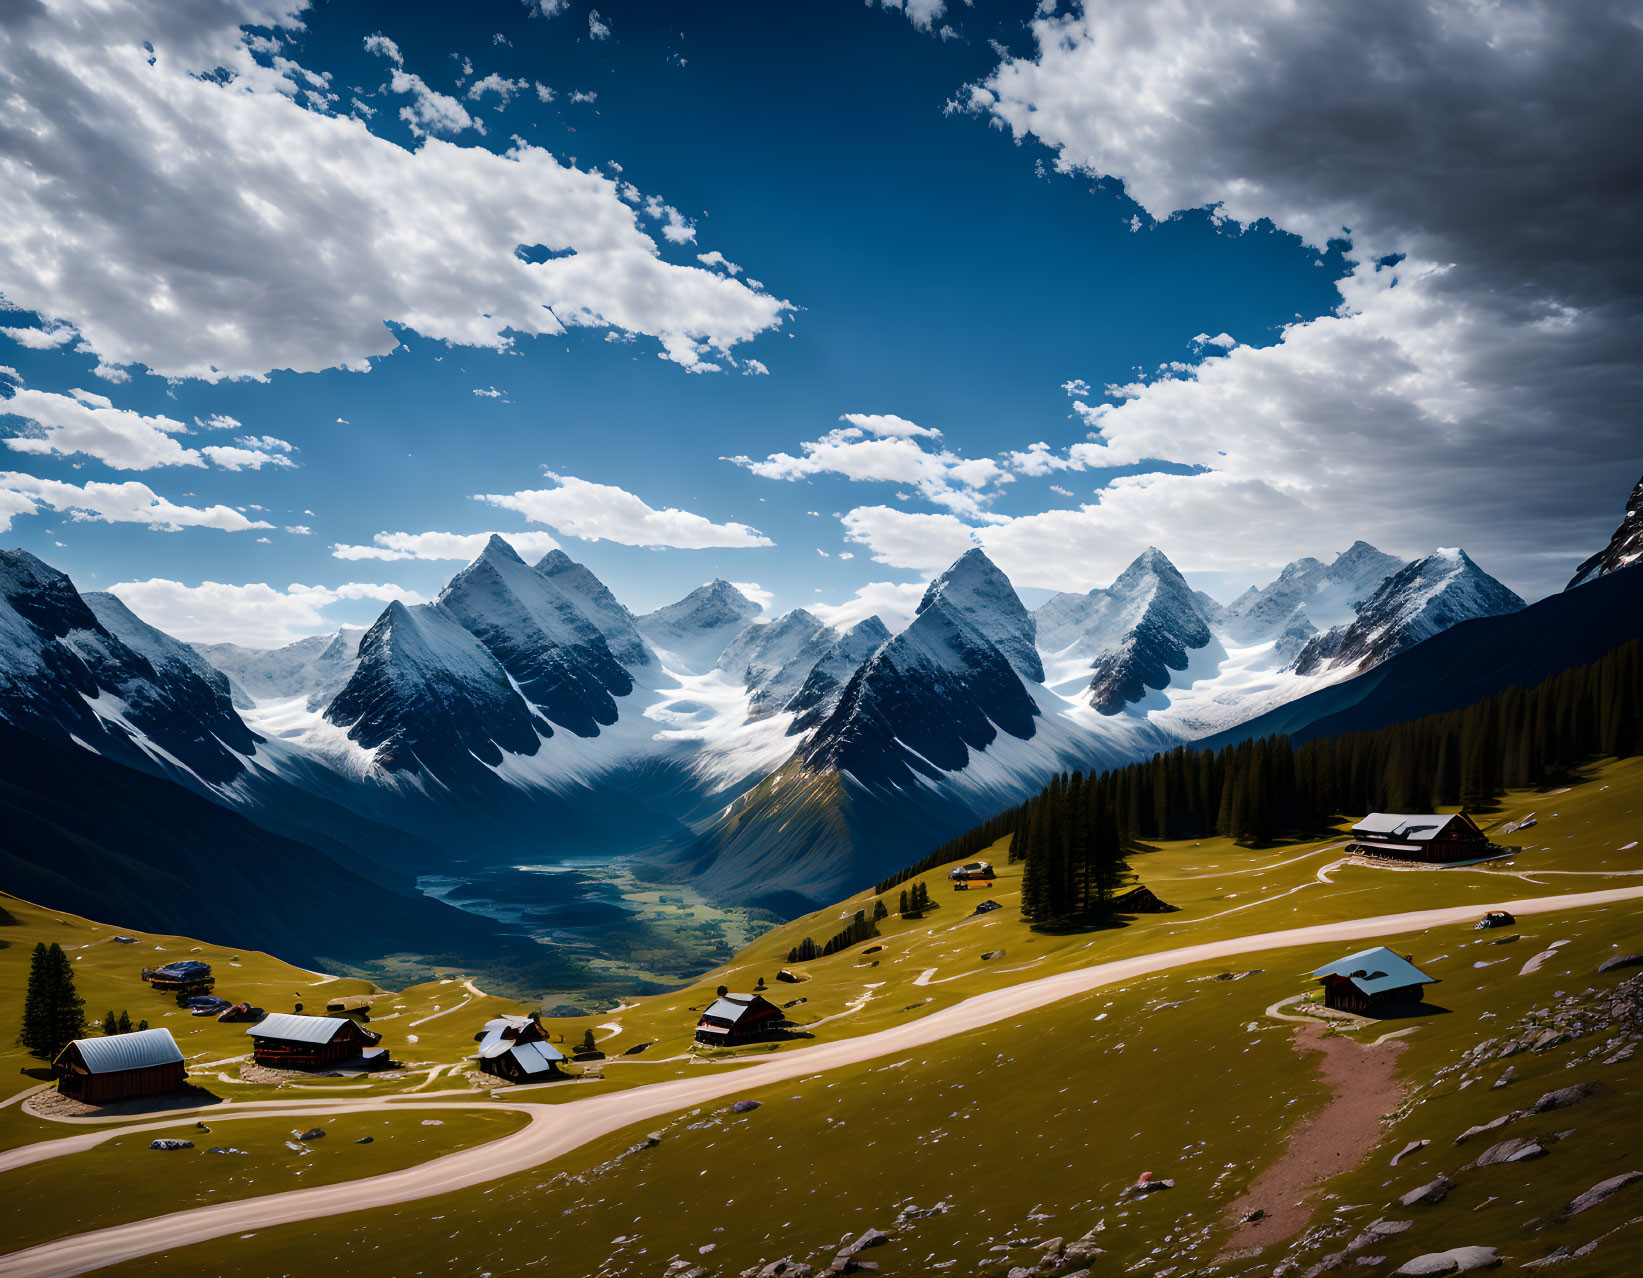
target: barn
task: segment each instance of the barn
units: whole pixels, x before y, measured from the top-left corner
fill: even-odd
[[[1371,855],[1424,862],[1447,863],[1476,859],[1490,855],[1495,849],[1473,819],[1467,815],[1371,813],[1352,827],[1351,850]]]
[[[695,1041],[701,1044],[716,1046],[734,1045],[766,1037],[786,1024],[780,1009],[758,994],[736,994],[727,993],[718,997],[701,1016],[695,1031]]]
[[[504,1015],[487,1022],[478,1036],[479,1048],[476,1056],[481,1072],[494,1075],[514,1083],[547,1081],[564,1076],[558,1067],[567,1059],[562,1052],[547,1041],[547,1034],[538,1018]]]
[[[1374,947],[1348,956],[1317,969],[1313,975],[1323,986],[1326,1006],[1339,1010],[1363,1014],[1385,1006],[1423,1001],[1425,985],[1439,982],[1415,968],[1410,957],[1401,957],[1385,947]]]
[[[257,1064],[284,1069],[312,1069],[329,1067],[364,1056],[369,1059],[386,1055],[380,1051],[372,1051],[381,1040],[381,1036],[365,1029],[348,1017],[322,1017],[274,1012],[245,1032],[253,1038],[253,1056]]]
[[[153,1028],[128,1033],[75,1040],[68,1044],[52,1063],[60,1093],[82,1101],[99,1104],[178,1091],[186,1086],[185,1060],[169,1029]]]

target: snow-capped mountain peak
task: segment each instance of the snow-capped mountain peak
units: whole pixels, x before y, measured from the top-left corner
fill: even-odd
[[[693,673],[712,669],[730,641],[761,613],[761,608],[727,581],[716,579],[693,590],[681,599],[636,619],[639,631],[655,646]]]
[[[1366,669],[1462,621],[1517,611],[1526,605],[1517,594],[1478,567],[1465,551],[1457,548],[1441,548],[1393,573],[1359,609],[1356,619],[1314,637],[1300,651],[1294,667],[1299,674]]]
[[[1033,682],[1041,682],[1045,676],[1036,644],[1036,621],[1023,605],[1006,575],[978,548],[966,552],[945,572],[932,581],[917,608],[919,615],[936,606],[951,610],[1001,651],[1016,669]]]
[[[581,612],[600,630],[614,657],[632,671],[652,665],[653,659],[632,615],[593,572],[560,549],[554,549],[535,565],[535,570],[573,600]]]

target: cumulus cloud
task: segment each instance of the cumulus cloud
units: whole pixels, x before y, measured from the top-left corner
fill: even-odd
[[[208,379],[264,377],[273,370],[362,369],[398,345],[389,324],[448,343],[506,350],[520,335],[558,334],[575,325],[621,329],[657,338],[664,357],[690,367],[780,324],[788,305],[711,269],[666,263],[609,176],[582,170],[520,140],[501,153],[430,137],[413,151],[376,136],[362,119],[315,110],[296,95],[310,78],[288,60],[271,66],[241,31],[242,24],[295,29],[305,0],[224,0],[205,9],[110,0],[97,6],[68,0],[48,7],[25,5],[18,20],[0,24],[0,95],[10,106],[0,139],[0,290],[11,305],[42,317],[41,334],[72,330],[106,370],[142,365],[161,376]],[[460,125],[466,109],[419,95],[408,108],[423,133]],[[373,44],[398,78],[408,74],[385,36]],[[520,245],[545,247],[555,256],[533,263],[515,254]]]
[[[626,545],[683,548],[735,548],[769,546],[776,544],[754,528],[736,522],[718,524],[698,514],[673,508],[656,509],[624,489],[545,471],[558,487],[503,494],[477,494],[474,499],[515,511],[531,522],[551,526],[566,535],[589,541],[607,540]]]
[[[878,581],[865,584],[849,599],[839,604],[809,604],[806,609],[828,626],[841,630],[846,629],[876,614],[892,632],[898,632],[910,623],[927,588],[924,583],[897,583]]]
[[[78,335],[71,325],[61,324],[41,327],[0,327],[0,334],[27,349],[36,350],[56,349],[75,339]]]
[[[524,79],[508,79],[496,73],[492,73],[471,83],[466,95],[469,100],[478,101],[488,92],[495,92],[501,100],[500,106],[506,107],[515,95],[532,87],[532,82]]]
[[[1268,220],[1317,249],[1346,238],[1349,267],[1336,313],[1291,325],[1272,347],[1238,346],[1228,335],[1199,335],[1206,360],[1110,390],[1111,403],[1078,406],[1093,436],[1062,451],[1033,446],[1009,460],[1032,473],[1167,461],[1195,473],[1152,473],[1113,480],[1091,504],[966,531],[1014,575],[1048,584],[1042,565],[1062,558],[1099,581],[1152,540],[1190,569],[1265,567],[1360,534],[1403,554],[1465,541],[1496,571],[1530,593],[1560,585],[1571,563],[1601,541],[1643,458],[1635,423],[1635,388],[1643,368],[1643,256],[1636,253],[1643,198],[1628,122],[1643,111],[1643,27],[1635,7],[1587,0],[1432,5],[1403,0],[1370,9],[1264,0],[1131,0],[1035,17],[1033,56],[1008,58],[956,104],[1050,148],[1060,171],[1114,177],[1152,221],[1201,208],[1229,226]],[[961,536],[949,521],[883,509],[853,512],[853,530],[887,564],[934,567]]]
[[[172,531],[195,526],[234,531],[271,528],[269,522],[253,521],[229,506],[190,507],[162,498],[146,485],[135,481],[116,483],[87,482],[84,486],[17,473],[0,471],[0,531],[9,531],[14,517],[54,509],[76,520],[143,524],[157,530]]]
[[[522,0],[525,8],[532,17],[538,17],[551,18],[565,11],[569,6],[569,0]]]
[[[387,584],[350,582],[334,587],[293,584],[281,589],[265,583],[233,584],[205,581],[196,586],[162,578],[115,583],[109,590],[147,622],[186,642],[231,642],[256,647],[277,647],[316,632],[335,628],[338,623],[325,617],[322,610],[344,601],[376,600],[385,604],[396,599],[410,605],[426,601],[418,592]]]
[[[768,611],[774,599],[774,592],[764,588],[757,582],[733,582],[729,583],[744,595],[759,606],[762,611]]]
[[[502,536],[524,559],[534,560],[557,548],[559,544],[549,533],[525,531],[519,532],[458,534],[447,532],[380,532],[374,535],[370,545],[337,544],[332,547],[333,557],[345,560],[452,560],[467,561],[477,558],[493,535]]]
[[[588,17],[588,27],[590,38],[596,41],[602,41],[608,39],[611,34],[611,29],[607,21],[603,19],[597,10],[590,10]]]
[[[3,441],[11,451],[46,456],[91,456],[116,469],[143,470],[165,466],[204,466],[200,453],[184,448],[175,437],[189,430],[183,423],[162,415],[148,416],[115,407],[106,397],[77,388],[66,395],[18,387],[8,398],[0,399],[0,414],[24,418],[26,434],[9,436]]]
[[[941,431],[919,425],[896,415],[846,414],[839,419],[849,424],[831,431],[817,440],[801,442],[801,455],[778,452],[758,461],[745,455],[722,458],[763,477],[791,481],[832,474],[856,481],[883,482],[909,486],[928,502],[977,518],[993,518],[984,511],[999,485],[1012,479],[1003,466],[988,458],[966,458],[946,448],[929,450],[919,440],[939,438]]]
[[[718,249],[696,255],[697,260],[710,268],[721,267],[730,275],[734,276],[740,274],[742,270],[740,266],[729,260]]]
[[[924,31],[932,31],[934,23],[946,13],[945,0],[878,0],[884,9],[904,12],[915,28]],[[957,34],[949,27],[944,27],[938,32],[943,40],[955,38]],[[870,6],[873,0],[867,0]]]
[[[230,470],[260,470],[267,465],[276,468],[293,468],[296,464],[288,454],[289,446],[283,451],[257,447],[248,447],[243,444],[236,446],[205,446],[200,451],[218,466]]]

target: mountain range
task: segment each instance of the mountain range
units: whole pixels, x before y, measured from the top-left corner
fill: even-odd
[[[1459,549],[1440,549],[1408,563],[1359,541],[1331,559],[1303,558],[1224,606],[1191,587],[1162,551],[1149,547],[1106,588],[1056,595],[1032,610],[982,549],[970,550],[930,583],[910,624],[895,634],[877,616],[837,631],[803,608],[771,618],[729,582],[711,581],[655,612],[635,616],[588,569],[557,549],[532,566],[498,536],[428,604],[391,603],[374,624],[265,651],[224,644],[185,645],[144,622],[111,594],[80,594],[68,577],[26,552],[0,552],[0,714],[14,733],[85,752],[187,789],[392,890],[457,858],[498,863],[583,853],[634,855],[654,874],[689,879],[714,898],[790,913],[833,898],[1033,792],[1055,771],[1109,767],[1183,742],[1231,740],[1252,731],[1297,731],[1369,705],[1393,686],[1419,712],[1422,652],[1472,653],[1471,663],[1503,641],[1555,665],[1564,650],[1635,625],[1643,519],[1642,484],[1609,548],[1583,564],[1568,592],[1531,607]],[[1576,613],[1589,639],[1534,644],[1532,633],[1568,634]]]

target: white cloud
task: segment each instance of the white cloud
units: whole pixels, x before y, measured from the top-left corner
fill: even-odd
[[[935,21],[941,18],[946,11],[945,0],[879,0],[884,10],[903,11],[915,27],[922,31],[931,31]],[[944,27],[939,33],[944,41],[957,35],[949,27]],[[870,6],[873,0],[867,0]]]
[[[543,103],[550,103],[555,100],[555,92],[550,86],[538,81],[534,86],[538,100]]]
[[[626,545],[689,548],[774,546],[774,542],[753,528],[737,522],[717,524],[700,515],[674,508],[655,509],[633,494],[618,487],[596,483],[545,472],[559,487],[502,494],[477,494],[475,499],[518,512],[531,522],[545,524],[566,535],[592,541],[607,540]]]
[[[196,427],[207,430],[218,430],[241,429],[243,424],[237,419],[225,414],[215,414],[203,420],[196,415],[193,420]]]
[[[208,445],[199,450],[218,466],[230,470],[260,470],[265,466],[280,468],[293,468],[296,464],[286,453],[253,447]]]
[[[472,392],[474,396],[488,398],[501,398],[505,396],[506,392],[499,390],[493,386],[483,388],[474,388]]]
[[[283,529],[287,534],[301,536],[305,536],[312,535],[313,531],[312,527],[305,525],[288,525]]]
[[[1010,462],[1038,473],[1164,460],[1199,473],[1133,475],[1110,483],[1091,504],[968,530],[1014,576],[1048,585],[1043,565],[1061,557],[1097,583],[1152,540],[1188,569],[1267,567],[1362,536],[1404,554],[1465,542],[1488,567],[1530,593],[1560,585],[1575,560],[1601,541],[1642,460],[1634,419],[1643,327],[1635,284],[1640,205],[1615,196],[1643,91],[1635,66],[1643,37],[1634,12],[1593,1],[1383,7],[1299,6],[1274,0],[1120,1],[1034,19],[1035,55],[1006,60],[959,104],[1053,150],[1059,171],[1116,177],[1152,222],[1203,207],[1232,229],[1265,218],[1317,249],[1351,234],[1338,312],[1289,326],[1276,346],[1241,347],[1228,335],[1199,334],[1207,362],[1166,364],[1161,376],[1110,389],[1114,403],[1076,405],[1093,436],[1066,449],[1030,448]],[[888,564],[932,566],[956,541],[949,522],[883,509],[851,512],[855,531]],[[1433,129],[1432,120],[1466,120],[1466,127]]]
[[[273,370],[363,369],[398,345],[389,325],[458,345],[507,350],[520,336],[561,333],[566,325],[617,328],[655,337],[667,358],[689,367],[779,325],[789,305],[709,269],[667,263],[605,174],[578,169],[517,139],[505,153],[431,138],[412,151],[372,134],[362,119],[310,109],[293,97],[295,73],[266,65],[249,49],[240,24],[296,26],[304,0],[221,0],[205,9],[109,0],[91,13],[77,0],[65,0],[30,15],[26,57],[13,36],[0,35],[0,98],[7,102],[8,127],[0,137],[0,288],[10,305],[42,316],[42,333],[70,325],[106,369],[143,365],[161,376],[205,379],[263,377]],[[518,245],[544,245],[560,255],[534,264],[515,256]],[[461,124],[461,116],[442,107],[417,127]]]
[[[744,376],[769,376],[769,369],[762,361],[751,358],[746,358],[740,362]]]
[[[6,437],[4,443],[13,451],[44,456],[92,456],[117,469],[142,470],[165,466],[204,466],[200,454],[183,447],[174,436],[187,433],[185,424],[162,415],[144,416],[131,410],[117,409],[106,397],[78,389],[64,395],[19,387],[9,398],[0,399],[0,415],[15,415],[28,421],[30,433]]]
[[[1214,347],[1224,350],[1229,350],[1235,347],[1238,342],[1224,331],[1214,336],[1199,332],[1192,340],[1195,345],[1200,347],[1207,346]]]
[[[696,227],[674,207],[663,202],[659,197],[651,196],[645,200],[644,210],[648,217],[662,222],[661,230],[665,238],[672,243],[679,244],[695,242]]]
[[[276,647],[339,624],[323,616],[324,609],[343,601],[375,600],[384,603],[397,599],[410,605],[426,601],[417,592],[388,584],[350,582],[334,587],[291,584],[282,590],[266,583],[232,584],[203,581],[197,587],[162,578],[117,583],[108,588],[145,621],[186,642],[230,642],[259,647]]]
[[[478,101],[488,92],[494,92],[500,97],[502,107],[508,105],[516,94],[532,87],[532,82],[524,79],[509,79],[493,72],[471,84],[466,95],[469,100]]]
[[[939,438],[940,432],[893,415],[847,414],[840,419],[850,424],[833,430],[817,440],[802,442],[800,456],[779,452],[759,461],[746,456],[722,458],[765,478],[793,481],[831,473],[852,480],[909,485],[928,502],[977,518],[991,518],[983,509],[996,493],[996,486],[1012,479],[1006,470],[992,459],[967,459],[945,448],[929,452],[919,440]]]
[[[1062,389],[1071,397],[1080,397],[1089,395],[1091,389],[1088,382],[1080,378],[1074,378],[1062,384]]]
[[[10,339],[26,349],[37,350],[55,349],[75,339],[79,335],[72,326],[63,324],[40,327],[0,327],[0,335]]]
[[[611,34],[611,28],[597,10],[590,10],[588,17],[588,27],[590,38],[596,41],[602,41],[608,39]]]
[[[866,583],[849,599],[840,604],[810,604],[806,608],[825,624],[840,630],[846,629],[876,614],[892,632],[898,632],[910,623],[927,588],[923,583],[896,583],[881,581]]]
[[[524,6],[532,17],[538,17],[551,18],[565,11],[569,6],[569,0],[522,0]]]
[[[270,528],[267,522],[248,520],[243,514],[226,506],[192,507],[171,502],[140,482],[107,483],[91,482],[81,486],[15,472],[0,472],[0,531],[9,530],[13,518],[20,514],[34,514],[43,509],[59,510],[76,520],[143,524],[158,530],[174,531],[184,527],[200,526],[232,531]]]
[[[718,250],[712,250],[697,255],[697,260],[710,268],[721,267],[729,274],[733,276],[740,274],[742,270],[740,266],[729,260]]]
[[[768,612],[774,599],[774,593],[764,588],[757,582],[733,582],[729,583],[744,595],[759,606],[762,611]]]
[[[371,545],[336,544],[332,548],[333,557],[345,560],[452,560],[467,561],[477,558],[493,535],[500,535],[525,559],[533,561],[557,548],[559,544],[549,533],[526,531],[518,532],[460,534],[445,532],[379,532],[373,536]]]
[[[590,104],[596,102],[598,95],[596,91],[588,91],[576,90],[571,93],[569,100],[574,104]]]

